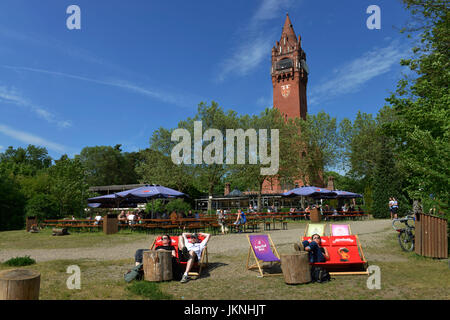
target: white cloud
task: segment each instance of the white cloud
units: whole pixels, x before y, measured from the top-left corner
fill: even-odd
[[[292,0],[262,0],[261,4],[250,19],[248,24],[238,32],[243,35],[237,39],[238,45],[231,50],[230,57],[223,60],[219,63],[216,75],[216,81],[224,81],[230,74],[236,74],[239,76],[244,76],[248,74],[261,64],[260,63],[270,55],[274,40],[277,36],[277,31],[273,30],[279,30],[279,26],[276,28],[271,28],[270,31],[264,31],[263,24],[270,20],[283,17],[282,10],[292,5]]]
[[[180,106],[181,107],[191,107],[198,104],[202,99],[194,95],[186,94],[180,94],[156,89],[148,88],[134,84],[130,82],[121,80],[101,80],[65,73],[53,71],[34,68],[11,66],[5,65],[1,67],[18,71],[25,71],[32,72],[73,79],[83,81],[95,83],[103,85],[115,87],[127,90],[133,92],[165,102]]]
[[[359,57],[334,69],[332,74],[328,75],[325,80],[319,85],[311,88],[311,92],[309,102],[312,106],[322,102],[327,101],[337,96],[345,94],[357,92],[365,84],[372,79],[387,73],[391,70],[393,66],[398,65],[401,59],[407,54],[407,50],[401,46],[397,41],[392,41],[387,47],[376,49],[365,53]]]
[[[43,107],[35,104],[26,98],[22,95],[15,89],[8,88],[4,86],[0,86],[0,101],[13,104],[20,106],[26,107],[34,113],[39,117],[45,120],[50,123],[54,123],[61,127],[66,128],[71,126],[70,121],[64,120],[57,120],[55,115],[50,112]]]
[[[52,150],[62,154],[67,153],[68,149],[67,147],[60,144],[49,141],[45,139],[29,133],[13,129],[5,125],[0,124],[0,132],[12,138],[27,144],[30,144],[47,148],[48,150]]]

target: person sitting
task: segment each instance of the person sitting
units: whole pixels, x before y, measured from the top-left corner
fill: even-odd
[[[304,211],[305,213],[305,219],[308,220],[310,219],[310,212],[311,208],[310,205],[307,205],[307,206]]]
[[[234,221],[234,225],[236,225],[236,227],[239,233],[241,233],[240,226],[241,225],[245,224],[247,220],[246,221],[246,216],[244,212],[240,209],[238,209],[237,217],[235,223]]]
[[[178,218],[178,215],[176,211],[175,210],[170,214],[169,219],[171,220],[172,224],[175,224]]]
[[[324,262],[330,259],[329,253],[326,248],[321,246],[321,238],[319,234],[313,234],[311,238],[313,240],[310,242],[307,240],[302,241],[300,244],[294,244],[294,249],[297,251],[307,251],[309,254],[309,262],[311,263],[320,262]]]
[[[173,279],[177,281],[181,279],[181,274],[182,274],[178,261],[176,251],[177,250],[171,243],[171,239],[169,235],[166,234],[161,237],[162,245],[155,248],[155,250],[166,250],[171,251],[172,257],[172,269]],[[143,263],[143,253],[146,251],[151,251],[148,249],[138,249],[135,253],[135,266],[139,266],[138,265]]]
[[[94,220],[95,218],[95,223],[93,224],[98,225],[102,219],[102,217],[99,213],[95,216]]]
[[[127,219],[129,223],[129,225],[134,225],[136,223],[135,218],[135,216],[133,212],[130,212],[127,217]]]
[[[185,283],[189,281],[189,273],[193,266],[195,262],[198,262],[201,257],[202,253],[206,246],[210,238],[210,234],[204,233],[194,234],[196,233],[183,233],[179,238],[179,248],[181,248],[181,252],[184,259],[187,260],[186,270],[185,271],[180,282]],[[203,241],[200,241],[198,235],[200,235],[204,236]],[[187,235],[190,235],[190,240],[187,239]]]
[[[121,211],[121,212],[118,217],[118,219],[119,223],[124,224],[126,224],[127,220],[127,218],[124,211]]]
[[[221,208],[220,210],[217,210],[218,223],[221,228],[221,233],[224,234],[225,234],[225,217],[224,212]]]

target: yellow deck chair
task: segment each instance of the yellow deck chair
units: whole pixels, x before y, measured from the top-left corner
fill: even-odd
[[[312,223],[308,223],[304,233],[304,237],[310,237],[314,234],[318,234],[322,237],[323,236],[325,236],[326,224]]]

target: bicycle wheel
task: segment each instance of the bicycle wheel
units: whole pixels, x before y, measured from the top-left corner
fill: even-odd
[[[405,231],[403,231],[399,233],[398,237],[399,243],[400,245],[403,250],[408,252],[413,251],[414,247],[414,239],[411,234],[407,234],[409,233]]]

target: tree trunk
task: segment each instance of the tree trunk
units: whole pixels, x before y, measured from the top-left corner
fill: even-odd
[[[14,269],[0,272],[0,300],[39,300],[40,280],[40,273],[31,270],[25,269]]]
[[[152,250],[150,251],[144,251],[143,257],[143,261],[144,279],[147,281],[151,281],[158,282],[163,281],[172,280],[173,276],[172,269],[172,255],[171,251],[165,250]]]
[[[308,252],[297,252],[299,253],[281,255],[281,266],[284,278],[286,284],[300,284],[307,283],[311,282],[311,278],[310,267],[308,256]]]
[[[257,196],[258,210],[256,211],[261,212],[262,212],[262,206],[261,201],[262,189],[265,179],[264,179],[259,183],[258,198]]]

